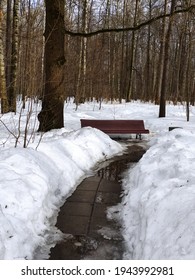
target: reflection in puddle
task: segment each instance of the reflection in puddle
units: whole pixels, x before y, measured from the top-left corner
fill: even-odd
[[[145,152],[145,150],[140,146],[132,146],[128,148],[127,153],[123,154],[125,155],[114,157],[111,162],[104,163],[102,168],[100,168],[97,172],[97,176],[111,181],[120,181],[122,173],[133,165],[134,165],[134,163],[139,161]]]
[[[121,175],[128,167],[128,165],[132,164],[128,161],[130,160],[121,160],[114,162],[105,167],[101,169],[97,172],[97,176],[111,181],[120,181],[121,177]]]

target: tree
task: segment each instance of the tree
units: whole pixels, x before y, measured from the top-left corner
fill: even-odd
[[[159,116],[162,115],[162,117],[165,113],[165,95],[161,94],[162,85],[163,75],[164,66],[165,54],[165,50],[166,32],[167,19],[163,17],[162,22],[162,27],[160,37],[160,50],[159,57],[157,74],[156,85],[156,90],[155,103],[158,104],[160,103],[160,109],[159,107],[160,113],[159,111]],[[167,0],[165,0],[164,5],[164,14],[166,14],[167,10]]]
[[[152,91],[152,89],[151,84],[152,86],[151,79],[151,71],[150,66],[151,58],[151,54],[150,50],[151,46],[151,25],[148,25],[147,28],[147,48],[146,61],[144,69],[145,70],[144,75],[145,79],[144,80],[144,97],[143,95],[145,101],[149,101],[149,97]],[[153,1],[149,0],[149,5],[148,9],[149,19],[151,19],[152,15],[152,2]]]
[[[165,117],[166,113],[166,85],[168,77],[168,67],[169,55],[170,43],[170,39],[173,21],[173,14],[175,9],[176,1],[177,0],[172,0],[171,3],[171,15],[169,19],[168,26],[165,38],[164,47],[163,67],[162,76],[161,87],[160,102],[159,113],[159,117]]]
[[[80,49],[79,58],[78,75],[76,89],[75,97],[76,105],[76,110],[78,107],[79,103],[83,103],[85,99],[86,95],[86,80],[87,60],[87,39],[86,37],[82,37],[80,41]],[[82,29],[84,33],[86,33],[88,28],[88,21],[89,5],[88,0],[83,0],[82,3],[81,8],[82,6]]]
[[[13,112],[16,112],[16,94],[17,96],[16,89],[17,70],[18,62],[18,43],[19,23],[19,0],[14,0],[13,7],[13,16],[12,35],[12,43],[11,58],[10,77],[10,85],[8,88],[8,96],[9,110]]]
[[[64,67],[65,63],[64,48],[64,10],[65,0],[45,0],[46,9],[45,37],[45,86],[42,104],[42,109],[38,116],[40,123],[38,131],[48,131],[54,129],[62,128],[64,125],[63,116],[64,98]]]
[[[12,42],[12,38],[11,40],[12,34],[12,0],[7,0],[7,5],[6,22],[6,54],[5,52],[6,60],[6,85],[7,89],[9,89],[11,80],[10,77],[11,60]]]
[[[7,107],[7,95],[6,86],[5,69],[4,56],[3,39],[3,31],[2,26],[3,18],[2,5],[2,1],[0,0],[0,89],[1,105],[1,109],[2,113],[6,113],[8,108]]]
[[[134,63],[135,59],[136,41],[136,31],[133,30],[132,33],[131,46],[130,55],[130,59],[129,76],[128,88],[126,100],[129,101],[130,101],[133,91],[133,81]],[[137,23],[138,13],[139,4],[139,0],[136,0],[135,7],[133,27],[136,27]]]

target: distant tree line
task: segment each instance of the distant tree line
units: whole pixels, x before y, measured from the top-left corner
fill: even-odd
[[[113,32],[102,32],[92,37],[81,37],[69,32],[70,36],[66,35],[66,51],[67,65],[66,85],[67,93],[74,93],[78,103],[86,98],[90,99],[91,97],[113,99],[125,99],[129,101],[132,99],[139,99],[145,101],[152,101],[158,104],[162,95],[166,96],[165,100],[170,100],[174,102],[189,100],[194,105],[195,89],[194,69],[195,67],[195,45],[194,41],[195,37],[194,10],[186,13],[176,13],[179,11],[193,5],[193,1],[170,1],[166,0],[162,1],[152,0],[144,1],[136,0],[138,1],[125,0],[121,1],[113,0],[102,1],[98,9],[95,5],[97,1],[78,1],[78,5],[70,1],[66,13],[66,28],[69,30],[91,33],[95,30],[112,29]],[[151,24],[144,25],[138,30],[131,28],[129,32],[127,31],[128,27],[135,27],[144,22],[151,22]],[[157,21],[150,20],[164,14],[169,14],[169,17],[163,17]],[[120,28],[120,32],[116,32]]]

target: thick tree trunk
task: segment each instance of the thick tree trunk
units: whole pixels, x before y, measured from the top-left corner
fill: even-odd
[[[63,115],[64,99],[64,66],[65,62],[64,51],[64,35],[63,31],[64,27],[64,0],[46,0],[46,15],[45,38],[45,90],[43,98],[42,109],[38,116],[40,123],[39,127],[39,131],[48,131],[52,129],[56,129],[64,127]]]

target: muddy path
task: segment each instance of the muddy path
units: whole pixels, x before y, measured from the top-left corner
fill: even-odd
[[[136,143],[131,143],[127,148],[126,152],[121,156],[117,156],[108,161],[101,163],[91,177],[87,178],[79,185],[74,193],[69,197],[61,208],[58,217],[56,226],[65,234],[64,239],[53,248],[51,250],[49,259],[56,260],[99,259],[103,260],[110,259],[122,259],[124,248],[124,244],[120,229],[122,228],[118,221],[108,219],[107,214],[107,210],[108,208],[117,204],[121,201],[121,184],[120,182],[123,172],[133,164],[139,161],[142,156],[146,151],[144,146]]]

